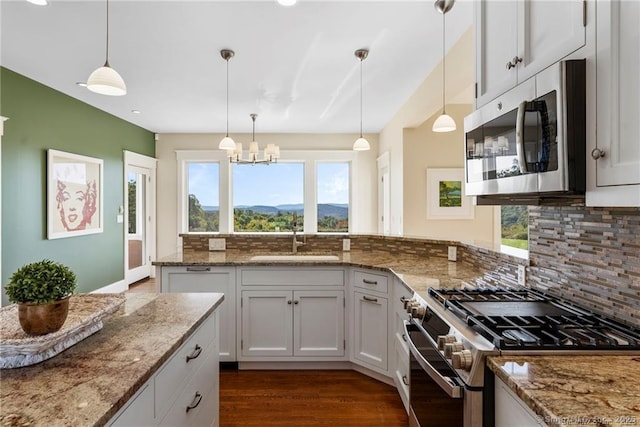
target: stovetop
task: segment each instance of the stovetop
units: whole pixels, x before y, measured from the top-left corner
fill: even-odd
[[[532,289],[501,287],[468,290],[458,289],[429,289],[429,296],[447,310],[452,312],[474,330],[502,350],[640,350],[640,330],[622,324],[568,302]]]

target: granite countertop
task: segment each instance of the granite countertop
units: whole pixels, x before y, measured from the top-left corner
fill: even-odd
[[[412,290],[426,298],[428,288],[457,288],[474,286],[476,279],[484,276],[481,272],[474,268],[461,262],[452,262],[440,257],[432,257],[428,258],[405,254],[390,253],[383,251],[360,251],[321,253],[325,255],[335,255],[338,259],[334,261],[311,261],[307,260],[293,261],[253,261],[251,258],[257,255],[267,255],[257,251],[223,251],[219,252],[199,251],[192,251],[170,255],[152,263],[158,266],[195,266],[199,265],[242,266],[280,266],[284,265],[305,266],[351,266],[388,271],[393,273]],[[268,255],[277,255],[271,252]]]
[[[561,356],[492,356],[487,359],[487,366],[501,379],[549,426],[558,427],[583,425],[602,426],[640,426],[640,354],[614,356]]]
[[[124,304],[117,312],[105,319],[101,330],[54,357],[35,365],[21,368],[0,370],[0,426],[46,425],[51,426],[83,426],[104,425],[180,346],[215,309],[223,301],[223,295],[218,293],[178,294],[128,293]]]

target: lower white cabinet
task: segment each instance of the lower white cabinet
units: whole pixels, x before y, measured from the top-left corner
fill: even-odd
[[[397,279],[393,280],[393,290],[391,316],[393,316],[393,330],[390,332],[392,345],[395,351],[392,360],[392,370],[394,382],[408,414],[409,408],[409,383],[410,379],[409,370],[410,362],[409,349],[406,341],[405,324],[409,319],[409,315],[404,307],[404,301],[409,300],[414,294]]]
[[[513,426],[526,427],[538,427],[547,425],[529,408],[517,396],[500,378],[496,377],[495,380],[495,427],[509,427]]]
[[[160,368],[125,405],[107,425],[111,426],[217,426],[219,422],[219,355],[217,343],[218,329],[217,310],[205,320],[187,340]]]
[[[388,303],[387,298],[374,294],[369,294],[357,291],[354,291],[354,361],[367,367],[377,368],[376,370],[386,373],[388,366]]]
[[[242,291],[241,297],[242,325],[242,333],[241,350],[242,356],[312,356],[316,357],[331,356],[343,356],[345,351],[344,292],[336,290],[291,290],[266,289]]]
[[[219,313],[220,331],[219,343],[220,361],[225,362],[232,362],[237,360],[236,353],[236,267],[196,266],[179,267],[175,266],[161,266],[161,292],[177,293],[184,292],[216,292],[224,294],[224,300],[218,309]]]

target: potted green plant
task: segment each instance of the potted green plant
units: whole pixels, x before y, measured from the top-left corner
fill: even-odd
[[[75,274],[66,266],[48,259],[25,265],[13,273],[5,287],[5,291],[10,301],[18,304],[18,316],[21,327],[28,335],[41,335],[57,331],[62,327],[67,317],[69,304],[69,297],[74,293],[77,283]]]

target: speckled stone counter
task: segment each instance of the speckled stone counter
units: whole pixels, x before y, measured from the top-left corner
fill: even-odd
[[[228,251],[220,252],[194,251],[175,254],[152,263],[158,266],[196,266],[200,265],[239,266],[280,266],[284,265],[301,266],[332,266],[359,267],[392,272],[412,290],[425,297],[428,288],[458,288],[466,286],[475,286],[476,279],[480,278],[484,275],[474,268],[459,262],[451,262],[441,257],[432,257],[428,258],[403,254],[397,254],[381,251],[356,251],[323,253],[337,256],[337,261],[312,261],[308,260],[292,261],[253,261],[252,257],[263,253],[250,251]],[[275,255],[273,252],[267,255]]]
[[[514,391],[547,425],[555,427],[576,426],[640,426],[640,354],[623,356],[510,356],[488,357],[487,366]]]
[[[83,426],[104,425],[162,365],[219,305],[223,299],[223,295],[218,293],[176,294],[130,293],[124,305],[115,313],[105,320],[103,329],[51,359],[28,367],[0,370],[0,426]]]

